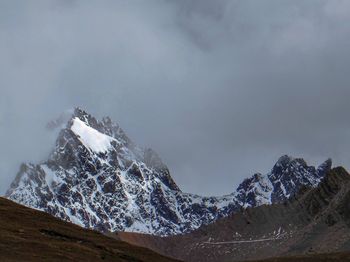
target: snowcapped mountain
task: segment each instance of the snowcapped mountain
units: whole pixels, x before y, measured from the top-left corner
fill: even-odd
[[[65,127],[60,132],[54,149],[46,162],[38,164],[23,164],[16,178],[7,192],[6,197],[26,206],[47,212],[55,216],[82,226],[103,231],[122,231],[148,233],[164,236],[192,231],[204,224],[208,224],[220,218],[225,217],[242,208],[253,207],[261,205],[282,202],[293,195],[303,186],[316,186],[331,167],[331,160],[327,160],[318,169],[308,166],[304,160],[284,156],[279,159],[270,173],[265,175],[257,174],[243,181],[232,194],[220,197],[203,197],[182,192],[173,180],[167,167],[152,149],[143,149],[134,144],[121,128],[107,117],[99,121],[81,109],[76,108]]]
[[[319,183],[327,172],[331,169],[332,165],[331,159],[328,159],[317,168],[310,166],[309,167],[303,159],[293,158],[284,154],[277,162],[269,174],[263,175],[258,173],[249,178],[245,179],[237,188],[236,198],[241,206],[245,208],[259,206],[265,204],[280,203],[295,195],[303,186],[314,187],[319,184]]]

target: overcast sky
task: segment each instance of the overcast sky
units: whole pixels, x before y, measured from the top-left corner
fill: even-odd
[[[21,162],[39,162],[47,157],[55,142],[55,135],[46,131],[45,124],[69,108],[80,106],[97,117],[108,115],[122,126],[133,140],[140,145],[154,148],[168,165],[175,180],[184,191],[208,195],[219,195],[232,192],[242,179],[256,172],[267,173],[280,155],[287,154],[305,158],[310,164],[318,164],[330,156],[334,162],[349,167],[350,129],[350,1],[276,0],[253,1],[247,0],[113,0],[99,1],[49,0],[15,1],[0,0],[0,194],[4,192],[17,173]]]

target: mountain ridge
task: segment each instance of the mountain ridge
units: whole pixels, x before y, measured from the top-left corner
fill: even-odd
[[[348,251],[350,247],[350,214],[349,210],[350,196],[350,175],[343,167],[336,167],[329,172],[317,187],[302,188],[298,194],[283,203],[249,208],[235,213],[228,217],[220,219],[209,225],[205,225],[194,231],[186,234],[161,238],[149,235],[142,235],[123,232],[117,234],[115,238],[141,246],[146,247],[163,254],[186,261],[197,262],[224,262],[253,260],[270,261],[329,261],[346,261],[350,258]],[[347,260],[343,260],[332,253],[343,253]],[[323,256],[323,260],[318,260]]]
[[[154,234],[162,236],[186,233],[245,208],[268,204],[283,202],[293,195],[303,186],[316,186],[333,164],[329,158],[317,168],[308,166],[304,160],[284,155],[280,158],[269,173],[265,175],[258,174],[244,180],[233,193],[219,197],[203,197],[193,194],[182,192],[171,176],[169,170],[155,151],[148,148],[144,149],[137,146],[126,134],[123,130],[108,117],[98,120],[80,108],[76,108],[65,126],[60,132],[54,149],[47,160],[39,164],[23,164],[17,176],[6,193],[6,197],[24,205],[44,211],[62,219],[75,223],[84,227],[96,229],[103,232],[118,231],[125,231]]]

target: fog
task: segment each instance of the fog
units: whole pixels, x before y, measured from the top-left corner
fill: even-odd
[[[350,90],[350,26],[350,2],[346,0],[321,1],[281,0],[251,1],[217,0],[77,1],[72,0],[58,1],[13,1],[0,1],[0,193],[4,193],[15,176],[22,162],[39,162],[46,159],[55,142],[55,134],[47,131],[44,125],[64,111],[78,105],[98,118],[107,115],[120,124],[137,144],[155,149],[169,167],[172,175],[182,190],[205,195],[220,195],[232,192],[242,179],[256,172],[267,173],[279,157],[284,154],[305,158],[311,164],[318,164],[330,156],[337,165],[349,166],[350,124],[348,119]]]

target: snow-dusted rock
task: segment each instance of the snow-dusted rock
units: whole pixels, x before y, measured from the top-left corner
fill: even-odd
[[[317,169],[307,166],[304,160],[282,156],[269,174],[265,175],[257,174],[245,180],[232,194],[220,197],[203,197],[182,192],[173,180],[167,167],[153,150],[140,148],[131,141],[120,127],[106,117],[99,121],[77,107],[65,127],[60,132],[55,147],[47,161],[40,164],[23,164],[6,195],[10,199],[27,206],[47,212],[55,216],[82,226],[103,231],[126,231],[148,233],[159,235],[169,235],[187,232],[231,214],[239,209],[280,202],[295,194],[303,185],[316,186],[331,166],[329,159]]]
[[[281,203],[297,193],[304,186],[313,187],[317,186],[326,173],[331,169],[332,165],[331,159],[328,159],[317,168],[307,165],[303,159],[289,157],[291,156],[283,155],[277,162],[269,173],[265,175],[256,174],[242,182],[237,189],[237,194],[236,196],[239,204],[245,208],[259,206],[265,204]]]

